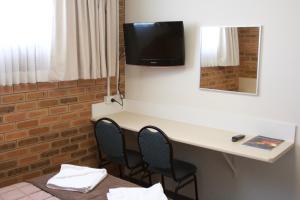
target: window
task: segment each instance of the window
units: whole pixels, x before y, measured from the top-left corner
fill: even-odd
[[[40,79],[47,79],[47,75],[50,64],[50,59],[53,21],[54,12],[53,9],[53,0],[0,0],[0,25],[1,29],[0,34],[0,85],[9,85],[14,84],[36,82]]]
[[[229,66],[239,66],[239,50],[238,31],[236,27],[203,27],[201,33],[201,67],[208,67]]]
[[[99,0],[95,1],[85,0],[0,0],[0,85],[8,85],[24,83],[31,83],[53,81],[60,81],[97,78],[104,78],[109,74],[110,76],[115,75],[118,64],[118,39],[119,33],[118,0]]]

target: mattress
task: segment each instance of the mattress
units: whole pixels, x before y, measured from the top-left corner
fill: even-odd
[[[106,195],[110,188],[125,187],[139,187],[139,186],[124,180],[117,178],[113,176],[109,175],[92,191],[88,193],[84,193],[74,192],[59,190],[50,189],[45,186],[49,178],[55,174],[51,174],[32,179],[27,182],[24,182],[5,187],[0,189],[0,200],[84,200],[107,200]]]

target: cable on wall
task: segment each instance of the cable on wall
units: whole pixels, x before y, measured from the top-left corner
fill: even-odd
[[[119,35],[120,31],[119,27],[120,23],[119,16],[120,18],[119,12],[120,14],[120,4],[119,0],[117,0],[117,8],[118,12],[116,12],[116,16],[119,21],[119,23],[117,23],[117,27],[118,39],[117,39],[118,41],[116,45],[117,45],[117,57],[116,64],[117,62],[116,79],[117,82],[116,85],[117,94],[120,98],[121,102],[120,102],[113,98],[111,100],[112,103],[116,102],[117,103],[123,107],[123,98],[124,98],[122,94],[121,95],[120,86],[120,60],[119,62],[120,56],[120,39]]]

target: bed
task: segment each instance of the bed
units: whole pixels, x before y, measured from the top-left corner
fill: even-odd
[[[0,200],[84,200],[107,200],[106,195],[108,192],[109,188],[126,187],[139,187],[134,184],[129,182],[115,177],[111,175],[108,175],[94,190],[90,192],[85,194],[76,192],[72,192],[59,190],[55,190],[47,188],[46,185],[47,180],[55,174],[47,175],[35,178],[28,181],[8,186],[0,189]]]

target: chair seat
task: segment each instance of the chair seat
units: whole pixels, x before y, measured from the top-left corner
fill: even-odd
[[[130,168],[134,168],[143,163],[142,160],[142,159],[140,155],[137,151],[131,150],[126,150],[126,152],[128,163],[128,167]]]
[[[186,162],[178,160],[173,160],[173,168],[174,166],[175,177],[177,181],[181,181],[190,176],[191,176],[196,173],[197,169],[193,164]],[[162,169],[156,169],[150,168],[150,170],[157,173],[161,173],[163,175],[171,178],[173,177],[172,174],[171,169],[166,169],[168,170]]]

